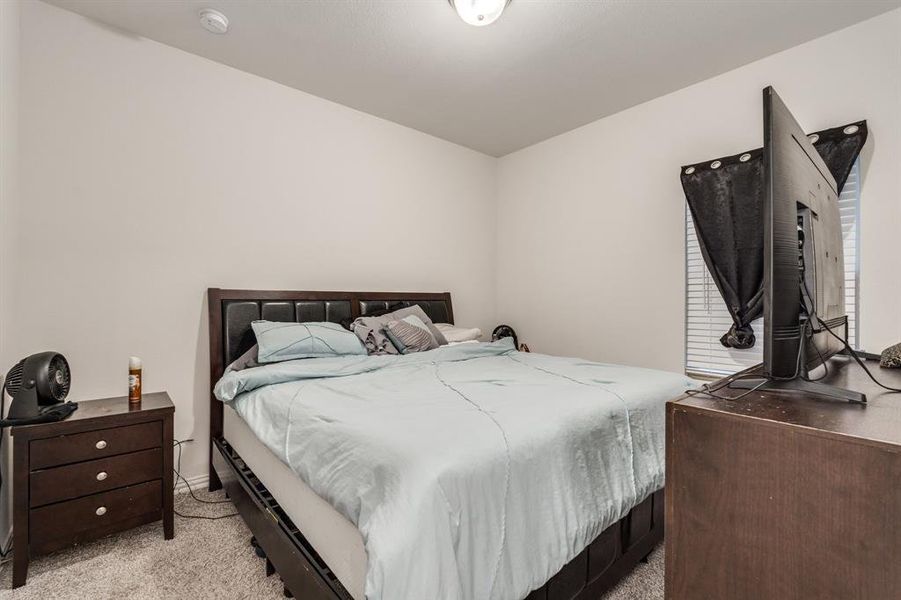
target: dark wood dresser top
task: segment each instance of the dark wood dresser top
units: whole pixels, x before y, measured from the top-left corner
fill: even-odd
[[[810,429],[822,434],[848,436],[875,443],[901,446],[901,393],[892,393],[877,386],[857,363],[848,357],[838,356],[829,360],[829,374],[821,382],[865,393],[869,403],[865,406],[834,400],[813,398],[800,393],[774,392],[764,391],[752,393],[738,400],[724,400],[703,395],[685,396],[673,401],[675,410],[708,410]],[[880,382],[891,387],[901,388],[901,369],[887,369],[879,367],[878,361],[865,361],[866,366]],[[736,397],[748,390],[724,389],[718,390],[717,395]]]
[[[61,435],[96,427],[96,419],[101,418],[104,427],[111,427],[144,421],[155,416],[163,416],[174,411],[174,405],[167,392],[144,393],[140,404],[130,405],[126,396],[82,401],[78,402],[78,409],[64,421],[12,427],[12,436],[35,438],[50,435]]]
[[[89,419],[104,416],[131,413],[138,411],[149,412],[160,410],[174,410],[174,406],[167,392],[144,393],[139,405],[130,405],[126,396],[98,399],[81,402],[78,409],[69,420]]]

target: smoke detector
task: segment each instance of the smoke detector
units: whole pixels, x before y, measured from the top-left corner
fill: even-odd
[[[225,34],[228,30],[229,21],[227,17],[220,12],[213,9],[202,9],[199,14],[201,24],[203,28],[212,33],[217,34]]]

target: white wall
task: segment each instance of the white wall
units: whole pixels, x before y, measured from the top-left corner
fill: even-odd
[[[144,390],[168,390],[176,404],[176,437],[198,440],[183,460],[187,476],[205,474],[209,387],[206,288],[453,291],[456,320],[487,329],[494,322],[495,159],[490,157],[164,45],[125,34],[40,2],[27,2],[22,11],[21,130],[21,182],[20,249],[9,334],[16,357],[49,348],[65,353],[73,369],[72,399],[126,394],[128,355],[144,358]]]
[[[7,330],[12,320],[10,303],[12,284],[10,273],[14,258],[15,244],[13,223],[18,197],[18,127],[19,81],[20,5],[18,0],[0,1],[0,384],[7,373],[3,370],[13,364]],[[2,450],[0,457],[3,480],[8,483],[2,487],[0,502],[0,546],[5,550],[11,519],[11,493],[10,442],[7,430],[2,430]]]
[[[804,127],[811,131],[867,118],[871,134],[863,155],[861,270],[861,342],[875,352],[901,339],[901,254],[898,240],[901,225],[901,9],[883,15],[600,120],[500,159],[498,181],[498,317],[511,323],[533,350],[675,370],[683,369],[684,325],[684,200],[679,177],[679,166],[762,146],[762,88],[771,83]]]
[[[2,227],[18,231],[15,261],[4,241],[4,293],[11,295],[0,316],[2,364],[48,347],[65,353],[73,365],[75,400],[125,393],[127,356],[143,356],[147,391],[167,389],[177,404],[176,437],[199,440],[184,459],[187,476],[205,474],[208,393],[205,289],[209,286],[284,289],[451,290],[458,322],[490,328],[497,319],[513,324],[534,350],[678,370],[682,368],[684,313],[683,198],[678,176],[680,165],[761,145],[761,88],[772,83],[808,130],[865,118],[872,129],[864,159],[861,318],[863,343],[874,350],[901,338],[901,260],[896,237],[901,228],[901,63],[901,9],[633,108],[498,160],[31,0],[22,8],[18,185],[20,197]]]

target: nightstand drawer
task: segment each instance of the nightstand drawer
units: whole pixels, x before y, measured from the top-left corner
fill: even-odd
[[[102,457],[133,452],[144,449],[160,447],[162,436],[161,422],[156,421],[127,426],[34,440],[30,444],[30,469],[35,470]]]
[[[104,535],[139,524],[159,519],[162,512],[162,488],[160,479],[145,483],[35,509],[30,510],[30,545],[39,551],[44,552]]]
[[[162,452],[160,448],[147,450],[32,472],[30,479],[30,506],[35,507],[160,478],[162,473]]]

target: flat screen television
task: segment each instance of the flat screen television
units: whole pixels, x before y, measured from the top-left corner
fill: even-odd
[[[845,305],[843,243],[836,182],[819,154],[773,88],[763,89],[764,125],[764,319],[765,323],[763,379],[736,380],[737,387],[795,390],[857,402],[867,401],[862,394],[808,380],[808,373],[842,350],[847,336],[847,319]]]

